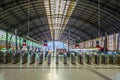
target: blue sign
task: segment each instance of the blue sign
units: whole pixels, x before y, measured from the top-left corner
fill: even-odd
[[[99,44],[99,41],[97,39],[96,44]]]

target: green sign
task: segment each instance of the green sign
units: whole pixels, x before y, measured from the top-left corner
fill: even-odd
[[[80,40],[76,40],[76,43],[80,43]]]

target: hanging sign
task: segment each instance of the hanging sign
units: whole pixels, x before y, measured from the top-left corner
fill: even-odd
[[[75,48],[79,48],[79,44],[75,44]]]
[[[23,40],[22,45],[23,46],[27,46],[26,41],[27,40]]]
[[[44,41],[44,46],[47,46],[47,42],[49,41],[45,40]]]
[[[44,46],[47,46],[47,43],[44,43]]]

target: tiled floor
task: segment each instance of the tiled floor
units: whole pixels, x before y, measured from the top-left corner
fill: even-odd
[[[109,69],[111,70],[106,69],[102,69],[96,70],[97,69],[92,70],[86,69],[1,69],[0,72],[0,80],[120,80],[120,70],[118,69]]]
[[[31,65],[27,63],[22,65],[23,64],[17,63],[19,64],[10,64],[12,63],[6,64],[0,64],[0,80],[120,80],[120,66],[118,65],[105,65],[101,64],[99,65],[91,64],[93,65],[84,64],[86,65],[81,65],[77,63],[75,64],[77,65],[72,65],[69,61],[67,65],[65,65],[64,66],[63,61],[59,61],[61,62],[57,65],[53,59],[50,65],[47,64],[47,61],[43,61],[45,62],[41,65],[40,64],[39,65],[37,61],[36,63]]]

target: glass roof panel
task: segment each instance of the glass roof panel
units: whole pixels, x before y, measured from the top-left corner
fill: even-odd
[[[53,39],[53,34],[55,30],[56,37],[55,35],[55,39],[57,39],[57,41],[62,34],[62,32],[63,32],[66,25],[67,24],[72,12],[73,11],[75,6],[76,6],[76,1],[72,0],[44,0],[44,2],[46,10],[48,20],[50,29],[50,31]]]

